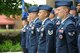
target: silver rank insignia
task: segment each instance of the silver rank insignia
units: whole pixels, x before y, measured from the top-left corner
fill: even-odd
[[[53,34],[53,30],[49,31],[51,30],[48,30],[48,34],[51,35]]]
[[[63,35],[59,35],[59,38],[62,39],[63,37]]]
[[[44,31],[44,28],[42,28],[41,31]]]
[[[31,31],[32,34],[35,32]]]
[[[41,33],[41,37],[43,37],[43,33]]]
[[[64,27],[60,28],[63,29],[63,28]]]
[[[33,24],[28,25],[31,27],[32,25]]]
[[[28,30],[28,27],[27,28]]]
[[[40,28],[37,28],[37,32],[39,32]]]
[[[33,31],[34,27],[34,26],[32,26],[31,28]]]
[[[73,36],[74,36],[75,32],[68,32],[68,35]]]
[[[63,33],[63,29],[60,29],[59,32],[62,33]]]
[[[56,24],[56,25],[60,25],[60,21],[59,20]]]

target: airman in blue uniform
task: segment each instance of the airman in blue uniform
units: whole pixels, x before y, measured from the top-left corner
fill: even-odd
[[[49,52],[48,53],[53,53],[53,51],[54,51],[54,53],[56,53],[56,31],[59,26],[61,24],[61,19],[60,18],[58,18],[58,16],[57,17],[55,15],[57,15],[57,14],[55,14],[54,10],[53,10],[50,12],[50,15],[49,17],[53,24],[53,29],[54,31],[53,32],[55,33],[53,34],[54,35],[49,37],[49,45],[48,46],[49,46],[48,48],[50,49],[48,50]],[[54,46],[54,48],[53,47]],[[54,49],[54,50],[53,50]]]
[[[28,53],[28,48],[26,48],[26,28],[28,23],[27,19],[28,13],[26,12],[24,12],[22,16],[22,22],[23,28],[21,30],[21,46],[22,48],[24,53]]]
[[[42,23],[40,28],[40,36],[39,36],[39,42],[38,42],[38,53],[54,53],[54,39],[53,38],[55,37],[53,36],[53,24],[50,19],[48,18],[50,11],[53,9],[50,6],[47,5],[41,5],[39,6],[39,12],[38,15],[39,15],[39,18],[42,21]],[[52,44],[52,47],[49,45]],[[50,42],[50,40],[52,41]],[[52,43],[51,43],[52,42]]]
[[[38,15],[38,10],[39,12],[38,6],[31,6],[28,10],[30,19],[32,19],[31,23],[29,24],[28,33],[27,34],[29,35],[27,35],[29,38],[29,46],[28,44],[29,48],[28,46],[29,53],[37,53],[37,38],[36,34],[35,30],[36,32],[35,28],[35,24],[38,19],[37,17]]]
[[[69,14],[69,8],[67,7],[67,3],[69,7],[69,3],[67,1],[64,5],[63,2],[58,3],[61,5],[59,7],[58,5],[59,13],[58,14],[61,19],[62,19],[61,24],[58,28],[56,32],[57,37],[56,38],[56,53],[78,53],[77,42],[77,37],[75,24],[70,17],[71,17]]]

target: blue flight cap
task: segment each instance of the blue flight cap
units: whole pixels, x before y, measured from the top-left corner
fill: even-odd
[[[71,6],[70,10],[76,10],[76,6]]]
[[[51,12],[52,9],[53,8],[47,5],[40,5],[39,8],[39,10],[46,10],[50,12]]]
[[[28,13],[26,12],[22,12],[22,20],[27,20],[28,16]]]
[[[54,14],[55,13],[53,9],[52,10],[50,13]]]
[[[65,6],[70,7],[74,4],[73,3],[72,1],[55,1],[55,6],[56,8],[61,6]]]
[[[31,6],[28,10],[29,13],[34,12],[38,12],[39,11],[39,7],[37,6]]]

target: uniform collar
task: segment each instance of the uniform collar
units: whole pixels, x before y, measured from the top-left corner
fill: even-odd
[[[66,18],[60,22],[62,23],[68,19],[71,15],[69,13]]]
[[[49,18],[46,18],[42,21],[42,25],[44,25],[45,21]]]
[[[55,17],[49,20],[53,21],[55,18]]]
[[[38,18],[35,18],[33,22],[35,23],[36,22]]]

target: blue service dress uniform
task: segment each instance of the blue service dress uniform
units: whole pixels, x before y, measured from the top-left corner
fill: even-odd
[[[58,27],[59,27],[61,23],[61,19],[59,18],[54,17],[56,18],[52,19],[51,20],[52,24],[53,22],[53,35],[49,37],[49,42],[48,49],[46,53],[56,53],[56,31]]]
[[[32,24],[30,21],[26,28],[26,48],[28,48],[28,53],[29,53],[30,48],[29,37],[31,31],[30,31]]]
[[[38,45],[37,40],[36,30],[35,26],[36,28],[36,23],[37,19],[35,19],[35,20],[31,22],[30,26],[30,30],[28,31],[30,31],[28,37],[29,35],[29,53],[37,53],[37,46],[38,48],[37,43]]]
[[[78,49],[79,53],[80,53],[80,17],[77,23],[77,27],[76,25],[77,30],[78,40]]]
[[[27,25],[26,25],[22,28],[21,33],[21,46],[23,49],[24,53],[25,53],[29,52],[26,50],[29,48],[26,48],[26,29]]]
[[[56,32],[57,26],[55,25],[56,23],[55,24],[55,19],[51,19],[53,20],[49,20],[51,21],[50,25],[48,24],[50,26],[45,25],[48,26],[44,29],[46,29],[46,44],[47,42],[46,49],[46,53],[56,53]]]
[[[36,19],[32,21],[31,21],[29,25],[27,26],[29,26],[28,29],[27,35],[28,37],[28,49],[29,51],[27,52],[32,53],[36,53],[37,51],[37,38],[36,34],[35,30],[36,32],[35,28],[35,24],[37,19]],[[38,13],[38,10],[39,12],[38,6],[31,6],[28,10],[29,13],[33,13],[34,12]]]
[[[40,33],[38,45],[38,53],[47,53],[49,46],[48,48],[49,44],[49,37],[50,35],[53,36],[53,23],[49,20],[51,19],[46,18],[42,23],[41,27],[40,28]],[[54,41],[53,40],[53,42],[54,42]],[[53,47],[52,46],[52,48],[53,48]]]
[[[56,53],[78,53],[77,44],[77,36],[75,28],[76,30],[75,25],[75,24],[71,19],[67,18],[67,19],[63,21],[59,27],[56,32],[57,37],[55,38],[57,39],[56,42]]]

